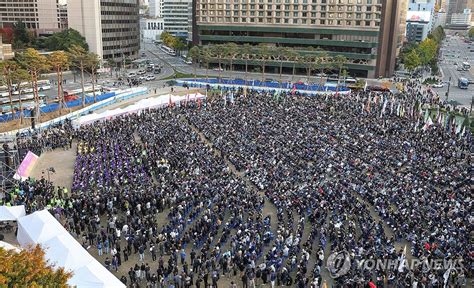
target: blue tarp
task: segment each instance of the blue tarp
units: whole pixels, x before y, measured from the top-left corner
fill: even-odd
[[[59,103],[50,103],[40,108],[41,113],[46,113],[55,111],[59,109]],[[98,102],[115,96],[116,92],[110,92],[102,94],[96,94],[96,101]],[[66,103],[68,108],[76,107],[82,105],[82,100],[80,97],[79,99],[67,102]],[[0,122],[4,122],[12,120],[12,114],[10,113],[8,114],[0,115]],[[89,104],[94,102],[94,96],[85,96],[85,104]],[[31,117],[31,110],[24,110],[23,113],[24,117]],[[19,111],[14,114],[14,118],[18,120],[20,113]]]

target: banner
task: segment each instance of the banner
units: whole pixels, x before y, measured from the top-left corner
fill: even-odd
[[[23,181],[29,177],[31,173],[33,168],[37,161],[39,157],[30,151],[29,150],[27,154],[25,157],[18,168],[14,176],[14,179]]]

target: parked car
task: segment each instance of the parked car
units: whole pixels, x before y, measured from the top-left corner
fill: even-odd
[[[138,70],[137,73],[138,75],[142,75],[146,74],[146,71],[144,70]]]
[[[129,78],[133,78],[137,76],[137,74],[133,72],[129,72],[131,73],[128,73],[127,77]]]
[[[219,67],[212,69],[215,71],[223,71],[225,70]]]
[[[147,75],[146,77],[146,81],[149,81],[157,79],[156,78],[156,76],[154,75]]]
[[[139,79],[139,80],[144,81],[145,81],[147,77],[143,75],[144,76],[140,76]]]
[[[184,59],[186,60],[183,60],[185,64],[191,65],[192,64],[192,60]]]
[[[469,84],[474,84],[474,79],[470,78],[472,79],[468,79]]]
[[[159,67],[154,69],[154,74],[160,74],[161,72],[161,68]]]

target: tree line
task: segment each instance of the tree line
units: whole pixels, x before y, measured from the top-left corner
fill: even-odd
[[[402,50],[400,57],[406,69],[411,72],[415,70],[419,67],[426,67],[430,66],[434,75],[438,72],[437,61],[439,51],[442,41],[445,37],[444,29],[440,25],[429,34],[427,38],[419,43],[408,43]]]
[[[297,49],[286,47],[281,47],[269,46],[264,44],[253,46],[249,44],[239,45],[232,43],[226,43],[224,44],[213,44],[202,46],[195,46],[189,49],[187,57],[193,60],[194,74],[196,76],[196,64],[200,64],[206,68],[206,77],[208,77],[208,71],[211,63],[217,62],[219,69],[219,82],[221,78],[222,65],[227,63],[232,73],[236,62],[244,63],[245,69],[245,80],[248,80],[248,72],[249,65],[256,63],[261,73],[262,81],[264,81],[267,66],[273,66],[277,65],[279,70],[279,82],[281,87],[282,81],[283,66],[291,65],[292,69],[292,79],[295,76],[297,67],[303,67],[306,71],[307,81],[309,84],[312,73],[316,71],[322,74],[329,71],[338,71],[339,76],[344,79],[348,76],[348,72],[343,68],[348,59],[341,55],[331,56],[325,51],[312,48]],[[323,77],[320,77],[321,82]]]
[[[29,48],[34,48],[42,50],[54,51],[61,50],[66,50],[73,45],[77,45],[82,47],[86,50],[88,50],[88,45],[84,37],[77,31],[71,28],[66,29],[62,31],[54,33],[51,35],[38,37],[30,30],[26,26],[22,21],[19,21],[10,27],[5,27],[0,29],[0,33],[2,34],[4,43],[12,44],[13,49],[18,50]]]
[[[34,108],[35,115],[39,116],[40,101],[39,92],[38,81],[42,74],[53,72],[56,74],[58,93],[57,99],[59,103],[60,114],[65,105],[63,86],[63,72],[71,68],[75,68],[79,70],[81,75],[82,103],[83,108],[85,105],[85,90],[84,86],[85,80],[84,72],[90,72],[91,78],[94,102],[96,102],[96,96],[95,87],[97,70],[100,65],[100,60],[98,55],[88,51],[81,46],[73,45],[65,51],[55,51],[47,56],[40,54],[35,48],[28,48],[22,52],[16,54],[14,60],[9,60],[0,62],[0,80],[2,85],[6,86],[12,115],[15,111],[13,103],[13,93],[17,88],[20,92],[19,97],[20,123],[22,123],[22,113],[21,90],[26,87],[19,87],[21,83],[26,83],[33,89]]]

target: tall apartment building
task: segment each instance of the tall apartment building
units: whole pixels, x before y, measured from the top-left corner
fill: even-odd
[[[233,42],[240,44],[247,43],[253,44],[266,43],[272,46],[294,47],[296,51],[310,50],[310,47],[323,49],[331,55],[344,55],[348,60],[345,66],[351,74],[361,77],[393,76],[397,53],[402,44],[406,17],[402,8],[407,6],[406,0],[244,0],[196,0],[195,17],[196,25],[193,32],[199,36],[193,39],[196,44],[203,44]],[[287,70],[293,63],[286,63]]]
[[[193,0],[163,0],[163,7],[162,14],[164,22],[164,26],[165,30],[175,36],[187,38],[192,26],[192,10]]]
[[[50,33],[62,30],[63,26],[61,23],[61,12],[60,5],[57,0],[0,0],[0,22],[2,27],[6,27],[11,26],[20,21],[24,22],[28,29],[34,29],[37,34],[44,33]]]
[[[139,6],[139,0],[76,0],[68,2],[68,26],[78,31],[85,37],[91,51],[97,54],[103,59],[114,59],[118,62],[123,60],[123,57],[135,58],[138,54],[140,45]]]

